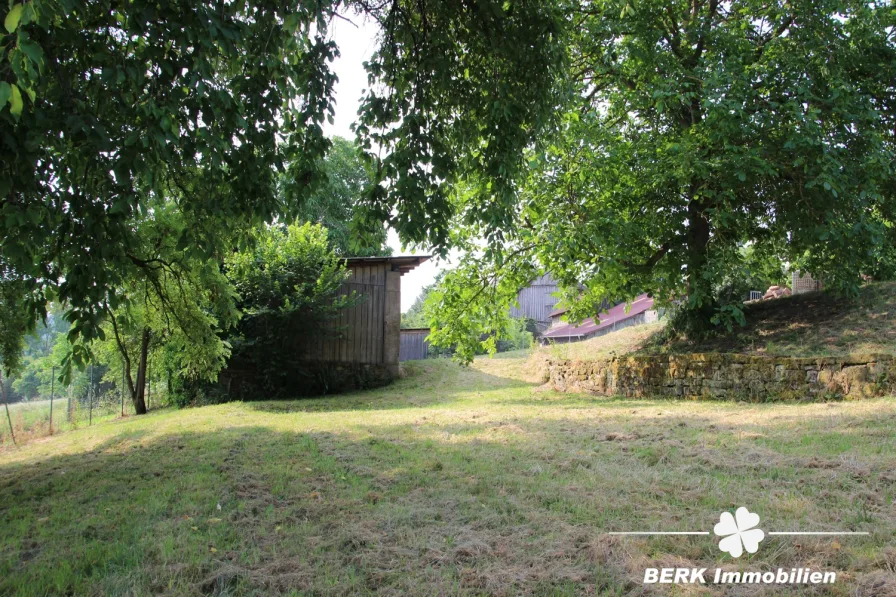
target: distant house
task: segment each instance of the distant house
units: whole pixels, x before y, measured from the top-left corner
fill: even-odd
[[[627,303],[620,303],[609,309],[600,313],[597,317],[587,319],[576,325],[563,321],[562,316],[566,313],[566,309],[557,309],[550,313],[551,325],[549,329],[540,336],[543,343],[552,342],[563,343],[580,341],[603,335],[623,328],[656,321],[660,315],[654,308],[654,300],[645,293],[636,298],[626,313]]]
[[[518,306],[511,307],[510,313],[512,317],[530,319],[534,321],[539,332],[547,329],[550,325],[550,316],[559,301],[554,295],[559,289],[558,284],[548,273],[537,278],[519,292],[517,298]]]

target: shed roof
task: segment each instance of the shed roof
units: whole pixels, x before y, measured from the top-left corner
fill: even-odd
[[[590,318],[586,319],[578,325],[567,324],[551,329],[542,335],[543,338],[572,337],[580,338],[591,334],[637,315],[652,308],[655,301],[646,294],[642,294],[632,302],[630,310],[626,312],[626,302],[620,303],[599,315],[599,318]]]
[[[397,271],[402,275],[414,269],[418,266],[431,258],[430,254],[420,256],[390,256],[368,257],[349,257],[345,259],[347,266],[358,265],[368,265],[386,263],[391,264],[391,271]]]

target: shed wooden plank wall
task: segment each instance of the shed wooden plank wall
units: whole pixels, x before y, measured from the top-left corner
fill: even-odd
[[[422,330],[416,329],[402,329],[400,339],[400,361],[417,360],[426,359],[428,356],[428,342],[426,342],[426,338],[431,331],[427,329]]]
[[[384,319],[386,307],[386,281],[388,264],[371,264],[369,265],[351,265],[352,278],[338,291],[343,296],[355,292],[364,298],[361,303],[351,308],[344,310],[334,322],[334,329],[339,330],[340,336],[309,340],[308,359],[332,362],[382,364],[384,360]]]
[[[530,318],[547,326],[550,322],[549,314],[553,311],[558,301],[553,295],[559,288],[556,282],[550,275],[547,274],[538,278],[520,291],[517,298],[520,307],[511,306],[511,316]]]

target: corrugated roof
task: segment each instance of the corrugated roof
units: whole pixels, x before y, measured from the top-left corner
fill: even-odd
[[[392,271],[400,272],[402,275],[410,271],[431,258],[428,254],[420,256],[398,256],[352,257],[345,258],[345,261],[348,266],[365,264],[384,263],[390,263]]]
[[[551,329],[542,335],[543,338],[572,337],[583,337],[626,320],[652,308],[655,301],[646,294],[642,294],[632,302],[630,310],[626,312],[626,303],[624,302],[616,305],[604,313],[600,314],[599,319],[591,318],[586,319],[579,325],[567,324]]]

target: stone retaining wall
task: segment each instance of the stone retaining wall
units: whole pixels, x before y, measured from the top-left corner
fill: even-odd
[[[544,380],[560,391],[583,391],[607,396],[644,397],[648,396],[694,399],[743,400],[759,402],[771,400],[827,400],[843,398],[850,399],[885,395],[896,392],[896,359],[888,355],[858,355],[847,357],[801,358],[749,356],[737,354],[696,354],[622,357],[599,361],[579,361],[547,359],[544,363]]]

